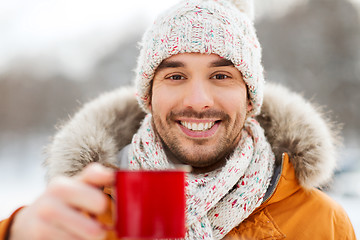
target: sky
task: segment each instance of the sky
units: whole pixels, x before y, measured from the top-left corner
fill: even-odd
[[[177,0],[133,0],[129,1],[119,0],[1,0],[0,5],[0,74],[15,64],[19,64],[19,60],[31,62],[38,62],[37,71],[50,71],[54,66],[61,71],[69,73],[71,78],[84,78],[96,61],[117,45],[120,41],[135,32],[142,32],[149,23],[161,12],[173,5]],[[280,16],[300,4],[305,4],[310,0],[255,0],[257,20],[265,15],[274,17]],[[355,3],[360,7],[360,0],[350,0]]]
[[[0,2],[0,74],[15,64],[19,65],[19,60],[38,64],[37,72],[50,71],[54,66],[62,72],[70,73],[70,78],[84,78],[96,61],[119,43],[123,39],[135,32],[143,32],[146,26],[161,12],[166,10],[177,1],[161,0],[133,0],[129,1],[117,0],[4,0]],[[257,18],[261,17],[267,10],[274,7],[274,1],[281,4],[276,5],[275,15],[280,15],[288,9],[305,0],[269,0],[265,2],[260,0],[256,3],[263,2],[257,8]]]
[[[128,1],[110,0],[101,1],[97,0],[6,0],[0,2],[0,73],[6,70],[20,56],[26,59],[37,60],[55,56],[66,70],[74,71],[74,74],[81,74],[91,67],[96,57],[101,57],[105,45],[107,49],[118,43],[119,39],[124,38],[141,26],[144,28],[148,21],[152,21],[157,14],[170,6],[172,2],[164,0],[143,1],[137,0]]]

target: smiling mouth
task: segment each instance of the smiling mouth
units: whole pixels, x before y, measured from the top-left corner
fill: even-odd
[[[193,131],[198,131],[200,132],[209,130],[215,125],[216,121],[206,122],[196,123],[192,122],[180,121],[180,124],[186,128]]]

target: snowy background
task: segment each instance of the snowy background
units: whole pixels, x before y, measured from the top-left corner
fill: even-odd
[[[94,0],[2,0],[0,6],[0,219],[7,218],[17,207],[29,204],[39,196],[45,187],[42,150],[48,144],[55,131],[55,125],[68,118],[84,103],[104,91],[110,90],[122,85],[131,84],[138,51],[137,44],[144,30],[157,14],[171,6],[175,1],[161,0],[144,1]],[[317,104],[323,106],[330,120],[344,124],[341,133],[344,140],[338,170],[328,193],[342,205],[348,213],[356,230],[357,236],[360,236],[360,35],[360,0],[269,0],[265,1],[255,0],[257,7],[256,25],[263,52],[267,80],[284,84],[299,92]]]

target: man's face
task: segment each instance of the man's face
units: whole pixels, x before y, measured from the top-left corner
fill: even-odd
[[[234,149],[238,143],[247,112],[252,108],[247,100],[247,89],[240,72],[235,68],[231,62],[214,54],[184,53],[169,57],[163,61],[157,69],[153,80],[151,106],[154,127],[167,148],[180,162],[196,167],[209,167],[225,159]]]

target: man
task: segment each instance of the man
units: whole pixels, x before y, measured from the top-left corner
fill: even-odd
[[[47,167],[50,183],[42,196],[30,206],[19,210],[0,224],[2,237],[8,239],[115,239],[113,232],[107,231],[103,224],[111,224],[112,214],[108,204],[111,199],[111,192],[107,190],[114,182],[113,172],[92,162],[133,169],[159,169],[170,168],[177,164],[187,164],[194,167],[187,180],[187,239],[355,239],[354,231],[346,214],[341,207],[316,188],[326,183],[331,176],[335,165],[335,139],[331,127],[311,105],[299,96],[280,86],[268,84],[265,89],[261,61],[261,50],[253,25],[250,1],[240,0],[234,3],[224,0],[190,0],[181,2],[159,17],[144,35],[138,66],[136,85],[138,105],[131,89],[121,89],[104,95],[88,104],[61,129],[48,149]],[[98,217],[88,218],[84,212]]]

